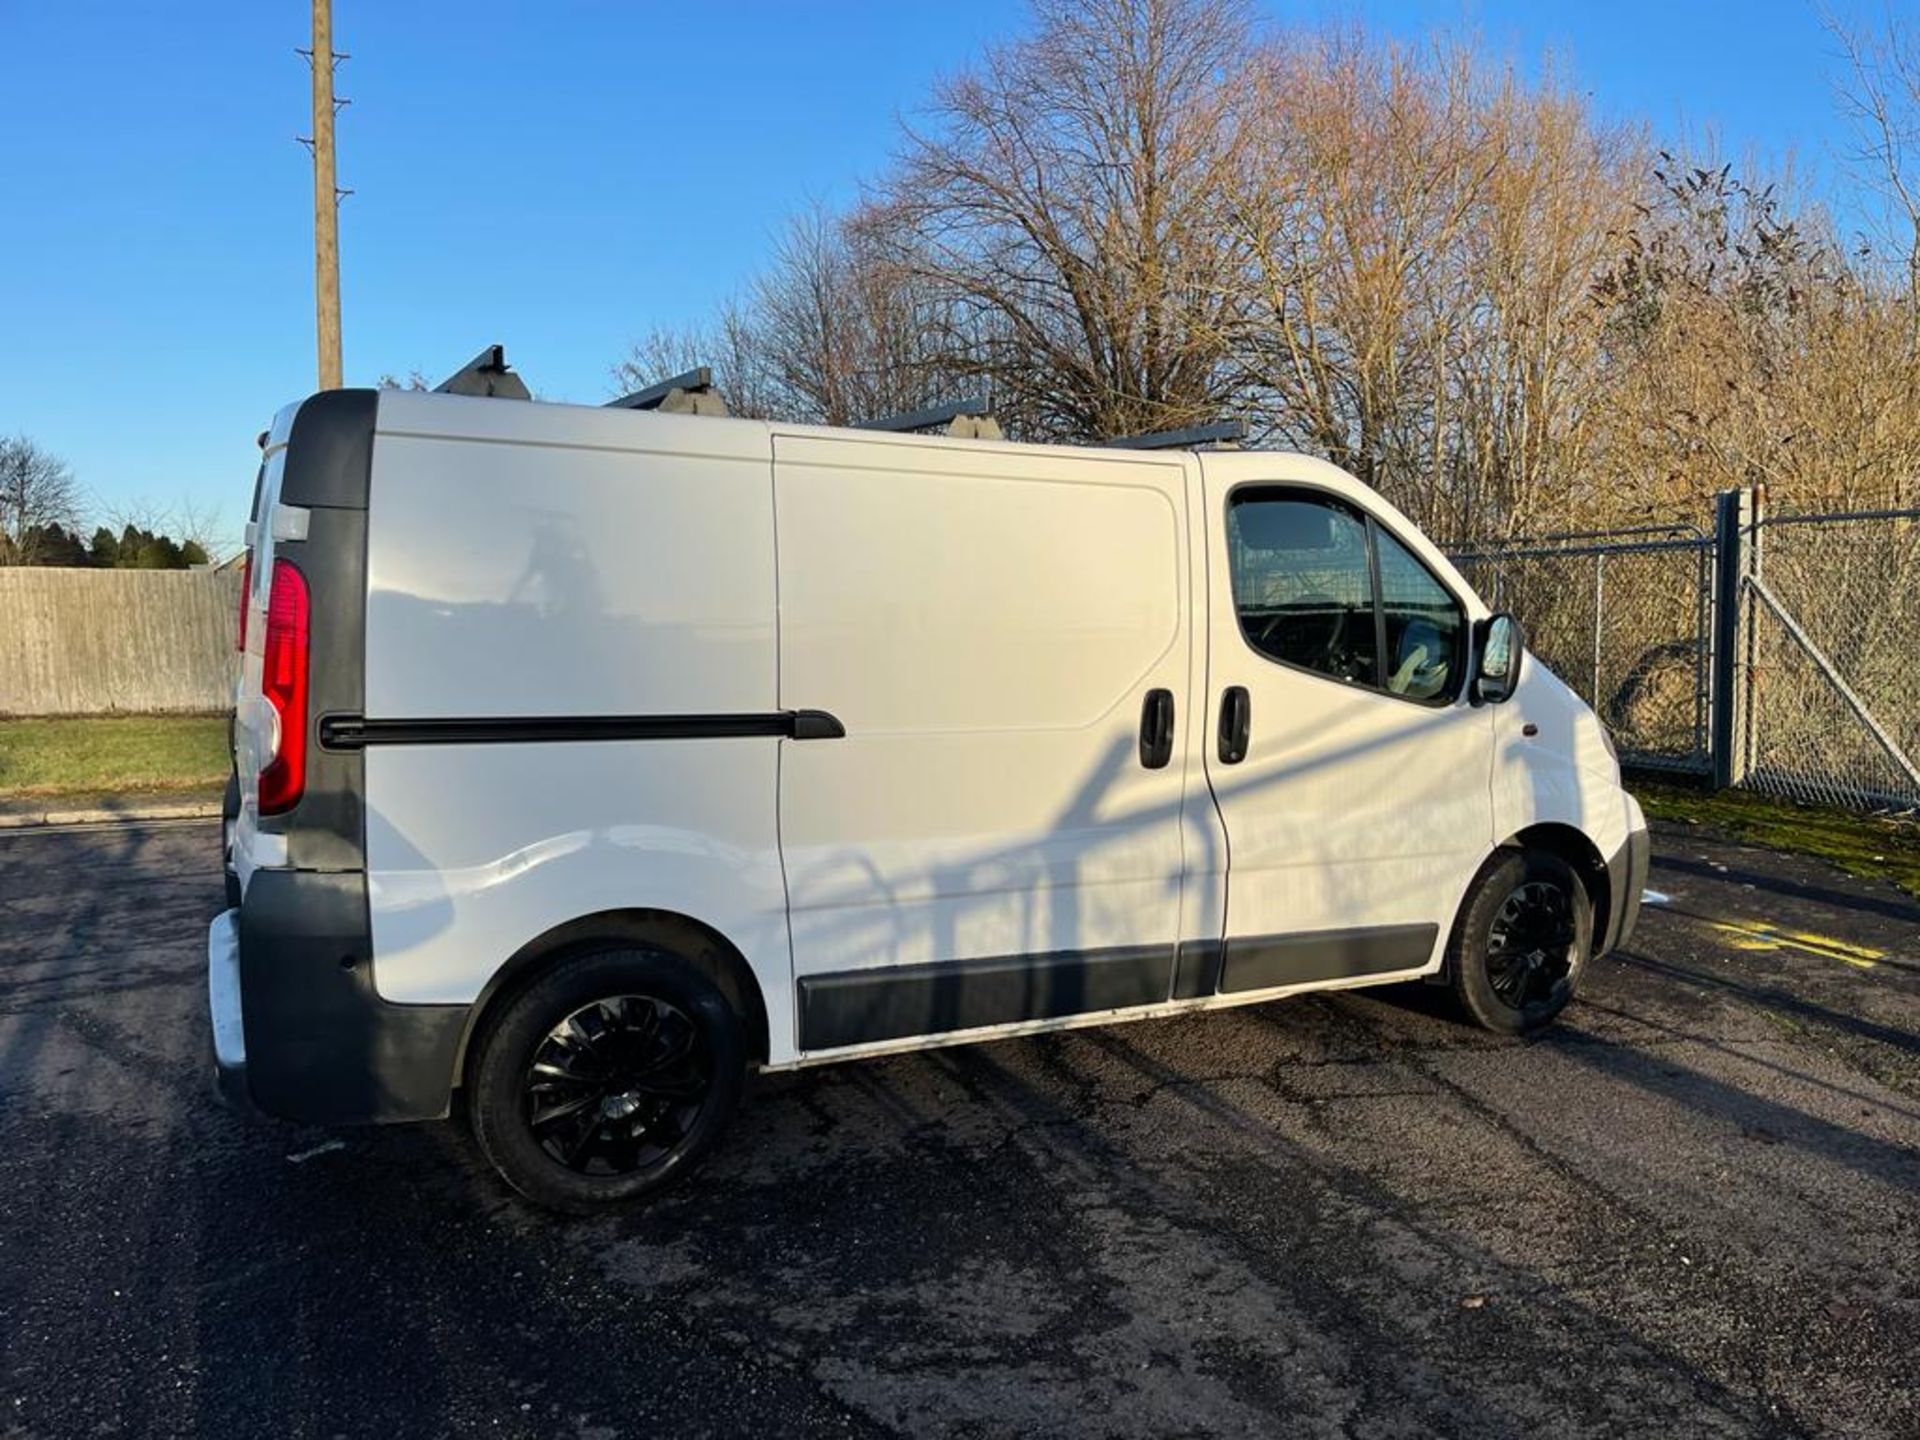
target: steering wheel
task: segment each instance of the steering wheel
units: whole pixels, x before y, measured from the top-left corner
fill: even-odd
[[[1326,673],[1343,674],[1341,649],[1349,612],[1330,595],[1316,593],[1300,597],[1290,603],[1289,607],[1270,616],[1261,629],[1257,644],[1265,652]],[[1295,654],[1273,644],[1283,625],[1290,627],[1285,637],[1295,642]],[[1324,620],[1324,634],[1309,633],[1306,621],[1310,616]]]

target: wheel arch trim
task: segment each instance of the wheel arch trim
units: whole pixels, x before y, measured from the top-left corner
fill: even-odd
[[[1433,986],[1451,983],[1453,944],[1485,874],[1506,852],[1535,849],[1556,855],[1570,866],[1585,888],[1593,911],[1594,933],[1592,955],[1602,954],[1610,917],[1609,898],[1611,882],[1606,861],[1589,836],[1575,826],[1549,820],[1527,826],[1491,848],[1469,878],[1454,905],[1452,919],[1443,934],[1442,964],[1424,980]]]
[[[1548,821],[1525,827],[1504,843],[1504,848],[1538,849],[1556,855],[1570,866],[1585,889],[1591,905],[1594,930],[1590,952],[1596,956],[1605,952],[1611,937],[1607,934],[1613,913],[1611,901],[1612,881],[1605,855],[1585,831],[1564,822]]]
[[[493,972],[471,1005],[455,1057],[455,1085],[465,1087],[476,1038],[503,1003],[562,958],[612,944],[645,944],[668,948],[714,981],[745,1026],[749,1057],[763,1064],[769,1055],[768,1013],[758,977],[738,947],[719,930],[694,916],[667,909],[636,907],[598,911],[561,922],[524,944]]]

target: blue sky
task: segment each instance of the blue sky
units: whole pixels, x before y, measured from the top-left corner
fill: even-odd
[[[356,191],[342,206],[344,344],[349,385],[418,368],[437,378],[495,339],[544,396],[592,402],[608,397],[608,369],[649,325],[697,320],[752,272],[787,215],[813,200],[842,201],[888,157],[899,114],[912,112],[934,79],[1024,23],[1020,0],[825,0],[691,5],[335,0],[336,45],[353,56],[341,69],[340,182]],[[293,137],[307,132],[306,0],[0,1],[0,433],[25,432],[67,459],[98,504],[216,505],[236,533],[251,485],[253,437],[279,406],[314,386],[309,160]],[[1838,64],[1811,0],[1601,0],[1560,5],[1512,0],[1379,0],[1352,4],[1268,2],[1278,21],[1353,18],[1398,34],[1466,28],[1531,68],[1547,49],[1607,116],[1642,116],[1665,134],[1714,130],[1729,150],[1795,151],[1807,167],[1830,174],[1847,139],[1832,98]]]

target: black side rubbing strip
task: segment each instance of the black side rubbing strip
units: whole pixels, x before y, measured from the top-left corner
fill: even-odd
[[[802,709],[790,713],[791,728],[787,733],[795,740],[808,740],[845,738],[846,730],[841,721],[831,713],[822,710]]]
[[[325,715],[320,722],[321,745],[334,750],[357,750],[372,745],[443,745],[761,737],[804,739],[843,738],[846,732],[839,719],[821,710],[733,714],[394,719],[365,717],[347,713]]]
[[[1063,952],[839,972],[803,977],[798,981],[800,1049],[812,1051],[1159,1004],[1169,1000],[1417,969],[1430,955],[1439,927],[1423,924],[1212,941]]]
[[[1222,993],[1263,989],[1310,982],[1352,978],[1418,968],[1430,958],[1438,933],[1438,926],[1431,923],[1359,928],[1281,936],[1228,938],[1219,988]]]
[[[1167,997],[1175,950],[1170,944],[881,968],[802,977],[799,983],[801,1049],[809,1051],[1162,1003]]]
[[[1221,941],[1182,941],[1178,948],[1170,998],[1176,1000],[1199,998],[1216,994],[1219,990],[1225,946]]]

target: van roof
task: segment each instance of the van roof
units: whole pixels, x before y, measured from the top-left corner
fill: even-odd
[[[774,438],[785,436],[932,451],[997,457],[1032,456],[1055,474],[1064,462],[1089,461],[1108,466],[1178,464],[1196,474],[1203,459],[1209,473],[1231,485],[1250,483],[1308,484],[1397,519],[1399,536],[1470,596],[1472,588],[1428,537],[1381,494],[1325,459],[1290,451],[1263,449],[1156,450],[1112,445],[1045,444],[865,428],[769,421],[739,417],[530,400],[504,404],[499,397],[391,389],[376,392],[375,434],[397,437],[670,454],[766,463]],[[278,413],[266,445],[267,459],[286,444],[303,399]]]
[[[1043,456],[1056,463],[1069,458],[1120,464],[1177,463],[1201,449],[1017,441],[925,432],[754,419],[727,415],[641,411],[541,400],[505,404],[495,399],[431,392],[392,389],[379,392],[378,432],[387,434],[514,443],[675,452],[718,458],[764,457],[772,436],[808,437],[960,453]],[[1272,460],[1289,452],[1210,447],[1203,452],[1220,460],[1239,455]],[[269,447],[284,440],[297,404],[277,417]],[[1299,455],[1293,458],[1318,468],[1326,463]]]
[[[631,392],[596,408],[535,400],[519,375],[513,372],[501,344],[486,347],[429,393],[446,397],[502,398],[572,410],[629,410],[700,416],[709,419],[734,419],[714,387],[711,367],[699,366]],[[881,435],[910,436],[915,444],[931,440],[970,440],[1006,444],[985,400],[977,397],[950,401],[844,426],[786,426],[778,422],[763,422],[778,430],[848,430],[869,439]],[[1145,451],[1234,446],[1247,435],[1244,421],[1231,419],[1115,438],[1097,445],[1031,443],[1028,449]],[[290,428],[291,416],[283,411],[286,427],[276,424],[275,432]],[[385,393],[419,395],[420,391],[395,391]]]

